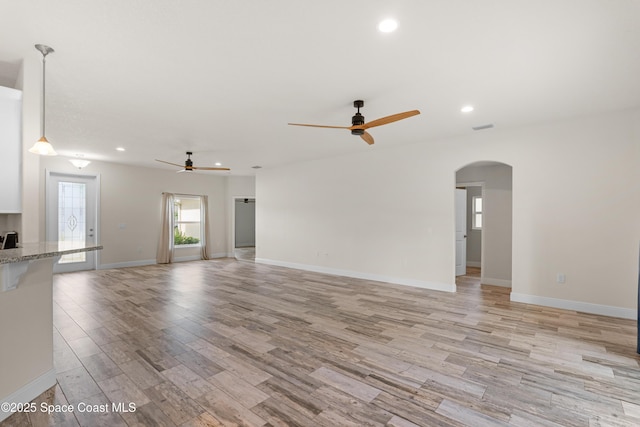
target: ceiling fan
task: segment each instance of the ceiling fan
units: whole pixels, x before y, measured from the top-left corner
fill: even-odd
[[[357,110],[356,114],[352,117],[352,126],[348,127],[342,126],[332,126],[308,124],[288,123],[289,125],[340,129],[347,129],[351,130],[352,135],[359,135],[366,143],[370,145],[374,144],[374,139],[366,130],[370,128],[387,124],[414,116],[420,114],[420,110],[413,110],[388,116],[365,123],[365,119],[359,110],[364,106],[364,101],[360,100],[356,100],[353,104]]]
[[[229,168],[217,167],[199,167],[193,166],[193,162],[191,159],[192,152],[188,151],[185,153],[188,157],[185,162],[184,166],[178,164],[157,159],[154,159],[159,162],[164,163],[183,168],[177,172],[193,171],[198,170],[222,171],[229,171]]]

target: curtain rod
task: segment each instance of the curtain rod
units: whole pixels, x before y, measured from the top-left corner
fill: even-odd
[[[162,192],[162,194],[170,194],[176,196],[181,196],[198,197],[202,197],[207,195],[195,194],[180,193]]]

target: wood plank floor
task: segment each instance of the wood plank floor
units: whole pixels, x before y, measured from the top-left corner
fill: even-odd
[[[480,285],[478,273],[460,278],[456,294],[299,271],[228,259],[64,274],[54,277],[54,344],[58,384],[37,401],[74,405],[74,413],[15,414],[2,425],[171,426],[495,426],[640,426],[640,358],[635,352],[636,322],[509,302],[509,289]],[[79,412],[80,405],[108,405],[108,413]],[[123,412],[132,403],[136,412]]]

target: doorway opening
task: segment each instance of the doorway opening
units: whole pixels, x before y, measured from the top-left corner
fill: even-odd
[[[484,182],[456,182],[456,277],[470,274],[479,275],[482,265],[482,234],[484,214],[483,212],[484,188]]]
[[[50,242],[57,242],[61,249],[73,247],[77,245],[93,245],[99,243],[99,182],[99,176],[67,174],[46,171],[45,230],[46,240]],[[96,269],[97,263],[98,251],[71,254],[62,256],[59,261],[54,264],[54,273],[78,271]]]
[[[233,202],[233,228],[232,237],[233,255],[236,259],[244,261],[255,261],[255,204],[256,202],[254,197],[245,197],[235,196]]]
[[[482,284],[506,287],[511,288],[512,268],[512,166],[503,163],[488,161],[470,163],[456,171],[456,261],[455,266],[456,284],[478,285]],[[461,244],[460,236],[465,236]]]

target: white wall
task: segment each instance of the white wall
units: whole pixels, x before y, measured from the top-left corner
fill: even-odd
[[[0,153],[2,153],[2,162],[0,166],[0,207],[0,213],[16,214],[21,212],[22,201],[21,197],[22,179],[21,175],[22,137],[22,94],[20,90],[0,86]]]
[[[398,150],[387,150],[363,146],[363,154],[359,154],[296,164],[273,170],[263,170],[256,182],[256,222],[257,260],[336,273],[448,290],[454,290],[453,250],[453,199],[455,179],[454,170],[445,163],[425,161],[432,153],[425,153],[423,146],[415,145]]]
[[[226,256],[229,251],[227,246],[228,238],[226,194],[227,176],[195,173],[187,173],[177,174],[173,171],[154,168],[135,167],[105,162],[94,161],[84,169],[79,170],[69,163],[68,158],[58,157],[42,157],[41,162],[41,181],[44,187],[44,177],[45,169],[57,172],[92,175],[101,174],[100,203],[100,242],[104,247],[99,256],[101,267],[108,267],[155,263],[160,221],[161,193],[166,192],[209,195],[211,257]],[[197,248],[176,249],[176,259],[196,257],[200,254]],[[42,191],[40,214],[44,218],[44,191]],[[44,240],[44,227],[40,232]]]
[[[31,260],[16,289],[0,293],[0,402],[29,402],[56,383],[53,359],[53,337],[52,272],[53,258]],[[9,416],[11,412],[0,409],[0,422]]]
[[[22,135],[23,141],[22,150],[22,214],[20,218],[21,228],[20,239],[23,243],[40,241],[39,230],[44,228],[44,217],[40,216],[39,201],[40,188],[39,173],[41,156],[27,152],[41,136],[42,66],[36,55],[23,58],[22,65],[17,83],[17,88],[23,91],[22,104]]]
[[[307,162],[261,172],[256,184],[257,206],[257,261],[387,279],[442,289],[454,289],[454,196],[455,170],[479,160],[492,160],[513,166],[513,253],[512,298],[516,300],[577,308],[583,310],[631,317],[636,304],[640,223],[637,219],[640,206],[640,111],[636,110],[528,127],[477,132],[466,136],[389,149],[382,146],[364,147],[361,154]],[[566,274],[567,282],[561,285],[555,282],[558,271]]]

